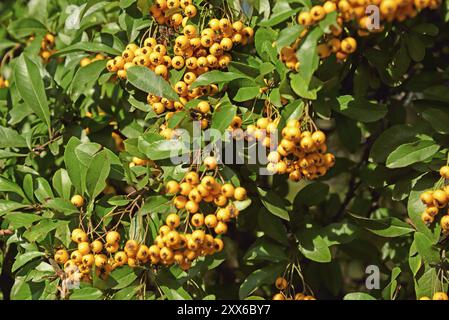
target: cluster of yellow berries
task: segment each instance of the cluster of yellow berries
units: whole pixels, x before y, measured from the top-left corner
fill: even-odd
[[[419,300],[449,300],[447,293],[443,292],[435,292],[431,299],[427,296],[424,296],[419,299]]]
[[[44,36],[44,37],[41,42],[40,51],[39,55],[43,60],[44,62],[48,62],[50,58],[56,51],[54,48],[55,44],[55,36],[49,33]]]
[[[96,54],[95,57],[92,58],[86,57],[82,59],[81,58],[80,65],[82,67],[84,67],[95,61],[104,60],[107,58],[103,55],[99,53],[100,54]]]
[[[5,88],[9,87],[9,81],[1,76],[0,77],[0,88]]]
[[[160,227],[159,232],[154,244],[149,248],[150,252],[151,263],[156,264],[160,263],[164,265],[171,265],[175,263],[179,265],[184,270],[190,269],[192,263],[197,257],[211,255],[222,250],[224,245],[222,240],[208,233],[204,230],[199,228],[194,230],[189,231],[181,228],[181,216],[176,213],[170,213],[167,217],[164,225]],[[213,224],[217,224],[216,220],[211,222],[210,215],[205,218],[202,214],[198,213],[191,216],[191,225],[201,226],[206,223]]]
[[[335,53],[337,60],[344,61],[348,55],[356,51],[357,47],[357,42],[355,38],[350,36],[344,36],[342,31],[356,28],[357,35],[361,37],[368,36],[369,34],[383,31],[383,26],[379,23],[384,20],[388,22],[397,21],[401,22],[409,18],[413,18],[422,10],[427,8],[434,9],[438,8],[441,4],[441,0],[327,0],[321,5],[315,5],[308,11],[304,11],[298,14],[297,19],[298,23],[306,28],[292,45],[282,48],[280,55],[280,59],[285,63],[287,67],[293,70],[299,70],[300,64],[295,54],[296,50],[307,33],[309,28],[323,20],[327,15],[333,12],[337,12],[337,24],[330,27],[331,33],[323,37],[317,48],[317,52],[320,58],[324,59]],[[377,26],[373,19],[371,10],[367,7],[373,5],[378,8],[380,15],[380,20]]]
[[[246,26],[240,21],[232,22],[224,17],[223,19],[212,19],[209,23],[209,27],[199,32],[196,26],[189,24],[185,24],[180,35],[176,37],[173,47],[160,43],[153,37],[145,38],[142,48],[134,44],[129,44],[124,50],[122,55],[108,61],[107,68],[110,72],[116,72],[119,78],[127,79],[127,68],[135,65],[147,67],[163,78],[168,79],[170,75],[169,70],[173,69],[178,70],[185,69],[182,79],[174,84],[173,88],[180,97],[178,101],[172,101],[168,99],[149,94],[146,101],[151,105],[156,114],[161,114],[167,111],[177,111],[182,110],[188,101],[205,95],[212,95],[218,92],[218,86],[213,84],[208,86],[191,88],[191,84],[202,74],[214,69],[226,68],[232,59],[228,52],[232,49],[234,45],[240,44],[244,45],[253,40],[254,30],[250,27]],[[173,56],[167,51],[173,49]],[[165,4],[172,3],[168,0]]]
[[[71,236],[71,240],[77,244],[77,248],[70,253],[65,249],[60,249],[55,252],[54,259],[57,263],[63,265],[65,271],[70,277],[77,273],[84,279],[88,281],[92,279],[92,270],[95,265],[95,273],[102,279],[106,279],[112,270],[127,263],[132,267],[132,262],[128,260],[128,257],[125,251],[119,251],[120,234],[116,231],[110,231],[106,233],[105,242],[99,239],[89,242],[89,238],[87,234],[84,230],[77,228],[72,231]],[[135,259],[142,260],[146,260],[141,257],[146,254],[144,250],[136,250]]]
[[[267,170],[272,173],[277,174],[289,174],[290,181],[298,181],[303,178],[313,180],[324,175],[335,163],[335,156],[331,153],[327,153],[326,136],[321,130],[310,131],[306,130],[302,131],[300,121],[296,119],[289,119],[281,132],[282,138],[277,146],[276,150],[270,152],[267,157],[268,161]],[[263,117],[258,119],[254,125],[248,125],[246,131],[247,135],[249,139],[255,139],[261,142],[263,146],[272,148],[273,146],[270,135],[277,133],[278,119],[273,120],[268,117]]]
[[[421,218],[424,223],[429,224],[433,222],[435,218],[439,213],[441,209],[445,208],[449,203],[449,184],[435,190],[428,190],[424,192],[420,195],[420,199],[426,206],[426,210],[422,213]],[[441,227],[444,232],[449,232],[449,212],[445,212],[445,215],[442,216],[440,222]],[[449,166],[445,165],[440,168],[439,172],[443,180],[444,179],[449,179]]]
[[[223,241],[213,235],[222,235],[228,231],[228,223],[239,215],[239,211],[232,201],[244,201],[248,195],[244,187],[235,187],[230,183],[219,183],[213,175],[209,175],[208,171],[218,170],[216,158],[209,156],[204,159],[203,164],[205,168],[204,172],[191,171],[187,172],[181,182],[170,180],[165,185],[166,193],[174,196],[173,203],[179,212],[170,214],[166,220],[166,224],[159,229],[159,233],[152,248],[158,248],[160,253],[160,262],[166,265],[170,265],[176,262],[184,269],[190,267],[191,262],[197,257],[212,254],[223,249]],[[213,213],[205,214],[200,212],[200,203],[208,203],[214,207]]]
[[[289,287],[293,287],[294,286],[289,286],[289,284],[287,280],[283,277],[278,277],[275,281],[275,285],[276,287],[280,292],[276,294],[272,297],[272,300],[316,300],[316,298],[311,295],[306,295],[303,293],[297,293],[293,296],[288,292],[290,292]]]
[[[154,162],[148,159],[142,159],[137,157],[133,157],[132,160],[129,165],[130,167],[137,166],[145,166],[149,164],[153,164]]]
[[[158,24],[166,24],[175,28],[180,26],[184,21],[197,15],[197,10],[196,6],[192,4],[192,0],[155,0],[150,8],[150,13]]]
[[[324,59],[328,57],[332,54],[335,54],[337,59],[342,61],[346,59],[348,55],[356,51],[357,46],[357,42],[354,38],[349,36],[342,39],[335,37],[331,37],[327,40],[322,43],[318,44],[317,49],[317,53],[320,59]],[[296,52],[303,38],[307,33],[307,29],[305,29],[293,44],[289,46],[282,48],[279,56],[281,61],[285,63],[285,64],[289,69],[298,71],[300,67],[300,63],[297,58]]]

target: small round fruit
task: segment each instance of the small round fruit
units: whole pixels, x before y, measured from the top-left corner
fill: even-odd
[[[114,259],[116,263],[118,266],[122,266],[127,263],[128,258],[127,257],[126,253],[122,251],[118,251],[114,256]]]
[[[447,202],[448,202],[448,198],[446,194],[443,190],[435,190],[433,193],[433,198],[435,203],[437,207],[441,208],[445,206],[446,206]]]
[[[73,242],[79,243],[83,242],[88,241],[88,237],[86,233],[81,229],[77,228],[72,231],[71,238]]]
[[[433,204],[434,199],[433,198],[433,193],[430,191],[426,191],[420,195],[420,199],[423,203],[424,204],[429,206]]]
[[[351,37],[347,37],[341,41],[341,50],[344,52],[349,54],[354,52],[355,51],[357,47],[357,43],[355,39]]]
[[[448,231],[449,229],[449,215],[445,215],[441,218],[440,222],[441,228],[446,231]]]
[[[221,221],[219,221],[215,227],[214,230],[216,234],[223,234],[227,232],[228,228],[226,223]]]
[[[448,295],[444,292],[437,292],[433,295],[432,300],[449,300]]]
[[[116,231],[109,231],[106,235],[106,242],[111,245],[119,242],[120,240],[120,234]]]
[[[217,160],[216,158],[212,156],[209,156],[204,159],[204,163],[205,167],[209,170],[215,170],[217,167]]]
[[[90,244],[87,242],[82,242],[78,243],[78,250],[83,256],[89,254],[90,252]]]
[[[277,293],[279,294],[275,294],[272,299],[273,300],[285,300],[285,298],[283,294],[281,293]]]
[[[286,279],[282,277],[278,277],[275,281],[275,285],[277,289],[281,290],[285,290],[287,288],[288,284],[287,280]]]
[[[179,183],[173,180],[168,182],[167,181],[166,189],[167,193],[171,194],[175,194],[179,192],[180,190],[180,188]]]
[[[64,249],[57,250],[54,256],[54,260],[59,264],[64,264],[68,261],[69,257],[69,256],[68,252]]]
[[[236,187],[234,193],[234,198],[239,201],[245,200],[247,196],[247,193],[245,188],[241,187]]]
[[[209,228],[215,228],[217,226],[218,220],[215,214],[210,214],[206,216],[204,220],[204,224]]]
[[[84,198],[80,195],[74,195],[71,199],[71,203],[78,208],[82,207],[84,204]]]
[[[439,172],[442,178],[443,177],[445,179],[449,179],[449,166],[444,166],[440,168]]]
[[[224,196],[228,198],[230,198],[234,196],[235,190],[234,186],[230,183],[226,183],[221,187],[221,191]]]
[[[166,219],[166,224],[171,228],[177,228],[180,224],[180,219],[179,215],[175,213],[172,213],[168,215]]]

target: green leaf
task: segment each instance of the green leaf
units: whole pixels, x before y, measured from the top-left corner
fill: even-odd
[[[47,236],[49,232],[57,228],[59,224],[60,225],[62,224],[69,223],[68,222],[52,220],[50,219],[43,219],[36,224],[27,229],[23,234],[24,238],[31,242],[40,241],[41,241]]]
[[[0,177],[0,192],[10,192],[15,193],[20,196],[24,198],[26,198],[24,193],[20,186],[13,182],[1,176]]]
[[[25,102],[33,111],[46,125],[50,132],[51,129],[50,113],[43,80],[38,66],[23,53],[17,60],[14,69],[14,77],[17,88],[20,95]]]
[[[178,156],[188,151],[182,142],[178,140],[158,140],[150,142],[139,136],[138,141],[138,145],[139,151],[146,155],[149,159],[154,160],[168,159],[169,158]]]
[[[239,292],[239,298],[242,299],[246,297],[255,291],[259,287],[265,284],[272,284],[278,276],[282,275],[284,271],[285,265],[284,263],[279,263],[275,264],[272,264],[266,267],[261,268],[251,273],[243,282],[240,287]]]
[[[295,15],[302,8],[298,8],[292,9],[289,6],[289,9],[284,9],[287,11],[280,11],[270,16],[270,18],[259,23],[259,26],[264,27],[269,27],[274,26],[290,18],[290,17]]]
[[[376,300],[374,297],[366,293],[360,292],[355,292],[353,293],[349,293],[345,295],[343,299],[346,300]]]
[[[14,282],[14,285],[12,286],[10,296],[11,296],[11,300],[32,300],[33,296],[30,285],[26,282],[24,277],[17,277]]]
[[[1,216],[9,212],[14,211],[18,209],[26,207],[26,205],[21,203],[4,199],[0,199],[0,216]]]
[[[386,299],[393,300],[395,292],[396,292],[398,282],[397,279],[401,273],[401,269],[398,267],[396,267],[392,270],[389,284],[384,288],[382,292],[382,296]]]
[[[278,53],[280,53],[282,48],[289,46],[296,40],[304,29],[304,26],[297,24],[296,24],[283,29],[279,32],[279,35],[277,40],[276,41],[277,49]]]
[[[283,199],[272,190],[265,190],[258,187],[258,191],[262,202],[265,207],[270,213],[283,219],[289,221],[290,219],[288,211],[285,208],[286,204],[284,199]]]
[[[17,271],[20,268],[32,260],[33,260],[38,257],[41,257],[45,255],[43,252],[35,251],[31,251],[33,252],[27,252],[22,254],[20,253],[17,255],[11,270],[13,272]]]
[[[46,33],[46,27],[39,21],[33,18],[22,18],[17,20],[12,20],[12,22],[8,25],[7,29],[9,34],[16,38],[22,38],[33,34]]]
[[[352,119],[363,122],[373,122],[381,119],[387,114],[387,109],[385,105],[373,103],[359,97],[355,98],[349,95],[337,97],[337,103],[332,105],[333,109],[338,112]]]
[[[380,163],[385,162],[389,154],[398,146],[402,144],[416,140],[417,129],[408,125],[394,125],[386,130],[377,138],[372,147],[370,153],[370,157],[376,162]]]
[[[23,227],[28,228],[35,222],[44,219],[40,216],[28,213],[19,213],[15,212],[5,215],[5,220],[9,222],[9,225],[16,229]]]
[[[59,50],[53,56],[61,56],[76,52],[84,52],[101,53],[105,53],[116,56],[121,55],[121,51],[118,50],[102,43],[94,42],[79,42]]]
[[[216,70],[212,70],[214,71],[207,72],[199,76],[190,86],[192,89],[197,87],[202,86],[213,84],[229,83],[230,82],[237,79],[251,79],[251,78],[242,73],[228,72],[224,72]]]
[[[439,150],[440,146],[436,144],[431,140],[420,140],[415,142],[404,144],[395,149],[388,157],[386,161],[386,166],[389,168],[399,168],[406,167],[412,164],[423,161],[431,157]]]
[[[319,182],[313,182],[308,184],[299,191],[296,196],[294,200],[294,204],[309,206],[317,205],[326,199],[329,191],[329,187],[327,184]]]
[[[58,194],[61,197],[68,199],[70,198],[72,184],[70,180],[70,178],[66,170],[62,168],[61,168],[54,174],[52,180],[52,184],[54,189]]]
[[[423,60],[425,56],[425,45],[423,41],[422,42],[421,37],[414,33],[408,33],[405,38],[405,40],[408,51],[409,56],[414,60],[412,61],[418,62]]]
[[[449,123],[449,114],[446,112],[442,110],[435,108],[428,108],[422,112],[422,116],[438,133],[445,134],[449,134],[449,128],[447,128],[447,123]]]
[[[348,243],[352,241],[358,236],[357,229],[354,225],[347,222],[341,222],[337,223],[332,223],[328,225],[321,229],[320,229],[319,233],[329,246],[344,244]]]
[[[399,237],[410,233],[414,231],[413,227],[399,219],[394,217],[390,217],[382,219],[371,219],[359,216],[354,214],[350,214],[356,221],[359,225],[365,228],[371,232],[380,236],[390,238]]]
[[[258,224],[260,228],[266,235],[279,242],[285,245],[289,243],[286,235],[287,233],[286,227],[284,225],[277,217],[271,214],[266,210],[259,210],[258,215]]]
[[[319,233],[316,229],[306,229],[296,233],[299,241],[299,249],[304,256],[309,259],[317,262],[324,263],[330,262],[332,258],[331,253],[329,248],[329,244]]]
[[[66,215],[74,214],[75,213],[79,213],[79,211],[68,199],[58,198],[48,200],[45,204],[45,206],[58,212],[64,213]]]
[[[438,35],[439,31],[438,27],[434,24],[428,23],[421,23],[411,28],[412,31],[420,34],[425,35],[433,36],[433,37]]]
[[[424,234],[420,232],[415,232],[414,239],[415,244],[418,252],[420,256],[424,259],[424,261],[430,264],[437,264],[440,262],[440,258],[439,251],[433,244],[431,239],[430,239]]]
[[[323,33],[321,28],[316,27],[308,33],[305,39],[302,43],[296,55],[298,60],[300,63],[299,73],[302,79],[307,86],[310,82],[313,75],[317,69],[319,64],[319,57],[317,53],[317,46],[318,40],[322,37]]]
[[[102,298],[103,294],[99,289],[91,287],[84,287],[86,288],[77,289],[73,290],[69,297],[70,300],[98,300]]]
[[[174,101],[178,101],[179,97],[167,81],[165,81],[162,77],[157,75],[152,71],[145,67],[141,66],[133,66],[127,70],[127,78],[129,82],[137,88],[145,92],[146,93],[150,93],[157,96],[166,98]]]
[[[86,97],[91,94],[87,91],[92,88],[97,81],[101,74],[105,69],[106,64],[106,60],[99,60],[91,63],[84,67],[79,68],[74,76],[70,86],[69,91],[73,101],[77,100],[83,93]]]
[[[137,280],[137,275],[132,268],[131,268],[127,266],[123,266],[122,268],[118,268],[113,271],[110,276],[116,283],[113,288],[114,289],[119,290],[117,289],[122,289],[128,286],[132,283],[133,283],[136,278]]]
[[[236,94],[233,98],[234,101],[239,102],[247,101],[253,99],[259,95],[261,93],[259,92],[260,88],[258,87],[241,87],[243,88],[239,88]]]
[[[110,161],[107,150],[103,150],[96,154],[92,160],[87,170],[86,179],[86,188],[88,193],[92,200],[96,198],[104,189],[106,186],[106,180],[109,174],[110,170]]]
[[[220,102],[220,104],[215,109],[212,116],[212,121],[211,128],[218,130],[222,133],[228,128],[237,112],[237,107],[231,104],[226,95]]]
[[[16,148],[27,147],[27,143],[24,137],[21,135],[16,131],[10,128],[6,127],[0,126],[0,148],[10,148],[8,147]]]
[[[296,73],[291,76],[291,87],[296,94],[301,97],[306,99],[313,100],[317,100],[317,92],[321,90],[322,84],[316,78],[312,78],[308,84],[301,73]]]
[[[258,261],[263,260],[274,261],[289,260],[286,254],[284,251],[284,247],[280,245],[268,240],[264,238],[260,238],[250,247],[243,258],[245,260],[253,260]]]
[[[171,201],[172,200],[167,197],[162,195],[158,195],[154,196],[150,196],[145,199],[145,203],[142,207],[142,210],[143,214],[152,213],[163,213],[168,212]]]
[[[130,286],[122,289],[115,293],[113,297],[113,300],[130,300],[134,298],[137,293],[142,287],[142,285],[133,285],[135,286]]]

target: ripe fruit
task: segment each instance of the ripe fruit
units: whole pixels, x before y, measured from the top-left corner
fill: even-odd
[[[355,39],[351,37],[347,37],[341,41],[341,48],[343,52],[348,53],[352,53],[356,50],[357,46],[356,40]]]
[[[275,282],[275,285],[277,289],[281,290],[285,290],[287,288],[288,284],[287,280],[286,279],[282,277],[278,277]]]
[[[449,166],[446,165],[446,166],[441,167],[439,171],[440,175],[445,179],[449,179]]]
[[[179,215],[175,214],[176,213],[172,213],[168,215],[166,219],[166,224],[172,228],[177,228],[180,224],[180,219]]]
[[[433,295],[432,300],[449,300],[448,295],[444,292],[437,292]]]
[[[107,244],[113,245],[118,243],[120,240],[120,234],[116,231],[109,231],[106,235],[106,240]]]
[[[83,230],[79,229],[74,229],[72,232],[71,237],[72,241],[78,243],[84,242],[88,241],[88,237],[86,233]]]
[[[89,253],[90,253],[90,246],[88,242],[82,242],[78,243],[78,250],[83,256]]]
[[[283,294],[281,293],[277,293],[279,294],[275,294],[272,299],[273,300],[285,300],[285,298]]]
[[[206,216],[204,220],[204,223],[207,227],[212,229],[216,227],[218,222],[216,215],[212,214],[210,214]]]
[[[128,258],[127,257],[126,253],[122,251],[118,251],[114,256],[114,259],[118,266],[122,266],[127,263]]]
[[[80,195],[74,195],[71,199],[71,203],[78,208],[82,207],[84,204],[84,198]]]
[[[433,193],[433,199],[436,206],[440,208],[444,207],[447,203],[448,201],[448,197],[444,191],[442,190],[435,190]]]
[[[228,228],[226,223],[221,221],[219,221],[215,227],[214,230],[216,234],[223,234],[227,232]]]
[[[173,181],[169,181],[166,185],[166,189],[167,193],[171,194],[175,194],[179,192],[180,191],[180,187],[178,183],[178,182],[171,180]]]
[[[59,264],[64,264],[68,261],[69,257],[69,256],[68,252],[64,249],[57,250],[54,256],[54,260]]]
[[[236,187],[234,193],[234,198],[239,201],[244,200],[246,199],[247,195],[246,189],[242,187]]]
[[[442,217],[440,221],[441,228],[446,231],[449,231],[449,215],[446,215]]]
[[[215,170],[217,167],[217,162],[216,158],[212,156],[209,156],[204,159],[204,163],[205,167],[209,170]]]

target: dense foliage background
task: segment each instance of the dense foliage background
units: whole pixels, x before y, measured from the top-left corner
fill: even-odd
[[[164,187],[168,180],[181,180],[189,166],[171,164],[168,152],[180,146],[158,135],[167,113],[158,114],[147,101],[147,94],[173,97],[172,88],[186,70],[171,69],[165,80],[141,66],[128,69],[128,81],[107,70],[108,59],[120,56],[130,42],[140,45],[151,33],[172,51],[174,40],[181,32],[179,28],[159,26],[150,13],[151,0],[100,1],[60,0],[4,1],[0,2],[0,75],[0,295],[5,299],[219,299],[270,298],[278,292],[274,279],[284,275],[294,290],[319,299],[415,299],[447,291],[447,236],[439,223],[444,207],[433,223],[421,219],[426,206],[419,199],[422,192],[446,184],[437,171],[448,162],[449,132],[449,42],[447,0],[434,10],[419,9],[415,17],[382,20],[383,30],[368,35],[358,32],[357,21],[345,23],[344,34],[356,38],[358,48],[351,54],[338,56],[325,52],[326,58],[318,59],[323,40],[336,24],[337,14],[329,14],[318,24],[311,25],[306,35],[296,16],[319,2],[309,0],[193,1],[199,13],[188,21],[202,30],[210,19],[228,17],[231,22],[241,20],[256,33],[231,50],[232,61],[217,70],[202,73],[195,83],[199,86],[217,85],[211,97],[192,97],[210,102],[213,110],[208,120],[211,127],[225,133],[238,114],[244,130],[264,115],[266,105],[276,112],[279,129],[290,119],[304,120],[304,111],[327,136],[327,150],[336,156],[336,163],[325,175],[314,180],[289,181],[287,174],[259,175],[260,164],[220,165],[220,176],[247,189],[247,199],[235,202],[241,213],[228,226],[228,232],[218,237],[224,240],[223,251],[196,259],[189,268],[149,264],[116,268],[105,277],[91,271],[74,290],[66,287],[64,267],[55,261],[55,251],[65,248],[70,252],[77,248],[70,238],[73,228],[99,226],[98,237],[114,228],[120,233],[123,244],[130,238],[151,245],[168,214],[176,210]],[[366,267],[375,265],[380,271],[380,288],[368,290]],[[167,126],[191,128],[191,113],[181,110]],[[302,36],[291,54],[299,63],[286,66],[283,49]],[[70,199],[79,193],[85,202],[78,208]]]

